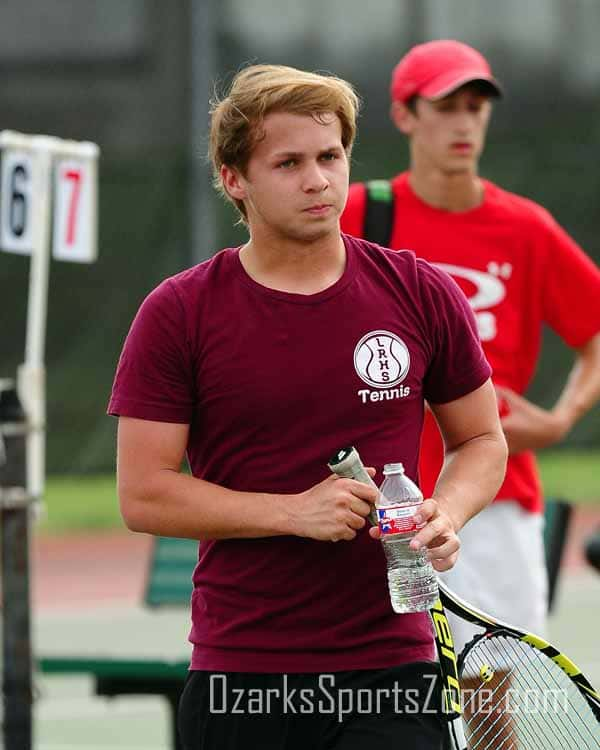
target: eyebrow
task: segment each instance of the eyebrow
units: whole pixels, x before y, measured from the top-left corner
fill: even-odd
[[[297,159],[305,156],[306,152],[285,151],[283,152],[278,152],[273,155],[275,159],[288,159],[293,158]],[[343,149],[339,145],[335,145],[330,147],[327,147],[319,151],[319,155],[334,152],[341,152]]]

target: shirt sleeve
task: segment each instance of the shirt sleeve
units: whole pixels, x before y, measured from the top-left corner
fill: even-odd
[[[195,400],[190,349],[188,341],[184,308],[171,282],[167,279],[149,295],[142,304],[130,328],[119,361],[107,413],[116,416],[126,416],[156,421],[190,424]]]
[[[578,348],[600,331],[600,269],[584,252],[580,247],[547,212],[542,210],[542,216],[545,226],[546,255],[545,262],[545,274],[543,288],[543,320],[571,347]]]
[[[422,260],[418,260],[423,306],[429,329],[430,363],[424,379],[424,397],[432,403],[447,403],[462,397],[480,387],[491,375],[491,368],[482,350],[473,313],[464,294],[449,275]]]
[[[345,208],[340,220],[341,231],[350,235],[361,238],[364,236],[364,225],[366,206],[366,189],[364,183],[353,183],[349,189],[347,201]]]

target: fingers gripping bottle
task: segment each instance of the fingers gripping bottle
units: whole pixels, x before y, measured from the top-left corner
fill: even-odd
[[[415,551],[408,546],[418,529],[413,518],[423,501],[423,495],[417,486],[405,475],[402,463],[385,464],[383,472],[385,477],[376,506],[383,547],[387,561],[388,583],[392,607],[396,613],[411,613],[429,610],[438,598],[437,579],[431,563],[427,557],[426,549]]]

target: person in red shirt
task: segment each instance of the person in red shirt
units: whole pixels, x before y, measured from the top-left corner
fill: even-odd
[[[397,253],[340,233],[339,220],[348,192],[349,157],[354,139],[357,97],[347,82],[280,66],[251,66],[237,74],[226,97],[213,106],[210,137],[212,161],[221,192],[237,208],[251,235],[242,247],[224,249],[205,262],[163,281],[143,302],[127,336],[115,378],[109,412],[118,416],[118,489],[122,515],[129,528],[138,532],[202,540],[193,579],[190,675],[180,703],[179,730],[185,750],[329,747],[386,749],[402,741],[406,748],[439,748],[443,732],[431,680],[437,675],[429,613],[394,614],[387,591],[385,558],[375,529],[365,523],[378,492],[364,484],[331,475],[326,463],[339,448],[353,444],[379,475],[385,462],[402,459],[408,475],[416,477],[425,398],[431,402],[454,458],[438,483],[439,493],[422,504],[419,514],[423,527],[411,541],[412,548],[426,547],[437,571],[452,567],[458,554],[457,530],[492,498],[502,480],[507,456],[488,367],[478,339],[474,317],[463,294],[444,273],[410,253]],[[186,453],[192,475],[179,471]]]
[[[485,58],[474,48],[453,40],[436,40],[413,47],[394,68],[391,81],[391,117],[394,125],[409,142],[410,168],[392,179],[393,219],[388,246],[396,249],[407,248],[450,274],[467,295],[476,318],[481,342],[492,368],[502,422],[510,453],[506,477],[495,501],[461,531],[462,552],[458,564],[446,575],[448,584],[460,595],[493,615],[543,635],[547,608],[547,588],[542,529],[542,495],[533,452],[561,441],[580,417],[588,411],[600,396],[600,270],[544,208],[532,201],[509,192],[477,174],[493,102],[502,92]],[[550,325],[575,352],[575,365],[553,409],[540,408],[524,396],[537,365],[543,324]],[[419,475],[425,496],[437,493],[436,484],[444,458],[443,444],[433,414],[429,413],[422,439]],[[341,222],[342,230],[356,236],[365,236],[367,185],[353,183]],[[454,620],[455,637],[460,645],[471,637],[473,631]]]

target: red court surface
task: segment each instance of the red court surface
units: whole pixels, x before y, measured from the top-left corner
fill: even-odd
[[[125,530],[106,533],[35,537],[33,545],[32,566],[32,599],[36,609],[109,606],[141,603],[152,540],[151,536],[131,533]]]

